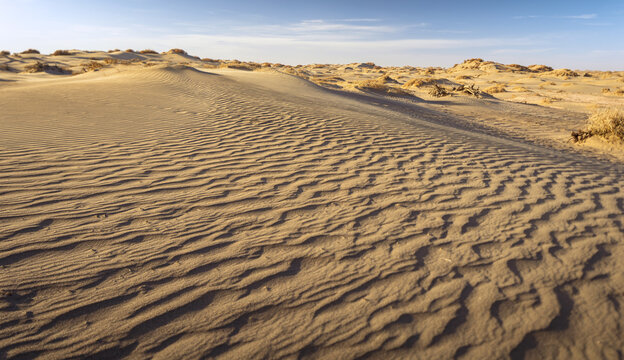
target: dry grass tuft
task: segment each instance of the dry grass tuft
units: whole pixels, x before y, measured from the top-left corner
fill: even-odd
[[[559,69],[552,71],[552,74],[559,77],[566,78],[573,77],[577,77],[580,75],[579,74],[569,69]]]
[[[401,89],[392,87],[387,85],[388,83],[393,84],[399,83],[396,80],[392,79],[389,75],[385,74],[375,79],[365,80],[360,82],[356,84],[356,88],[363,90],[373,91],[390,95],[401,96],[411,96],[411,94]]]
[[[621,143],[624,139],[624,111],[619,109],[612,108],[595,111],[588,119],[588,124],[585,129],[574,131],[571,135],[574,142],[581,142],[592,136],[599,136],[610,142],[617,142]]]
[[[405,88],[415,87],[418,88],[425,86],[430,86],[436,84],[437,84],[437,79],[425,78],[416,78],[409,80],[402,86]]]
[[[34,49],[29,49],[24,51],[23,51],[19,54],[40,54],[40,52],[38,50]]]
[[[55,65],[51,65],[38,61],[34,64],[32,64],[25,67],[26,72],[33,73],[43,72],[55,74],[71,74],[71,71],[62,67]]]
[[[154,50],[150,49],[146,49],[139,51],[139,53],[144,54],[157,54],[159,53]]]
[[[496,84],[482,90],[485,92],[489,94],[492,94],[506,92],[506,86],[503,84]]]
[[[506,66],[508,67],[507,68],[513,72],[527,72],[532,71],[527,67],[522,65],[516,64],[510,64]]]
[[[99,62],[95,61],[90,61],[92,62],[81,64],[82,68],[83,66],[83,71],[86,72],[93,71],[97,71],[105,66],[105,65]]]
[[[172,54],[187,55],[187,52],[185,50],[177,48],[174,48],[167,51],[167,54]]]
[[[56,50],[55,52],[50,55],[55,56],[65,56],[72,55],[72,53],[68,50]]]
[[[114,58],[106,58],[108,59],[104,59],[105,64],[108,65],[120,64],[123,65],[129,65],[136,62],[141,61],[138,59],[122,60]]]
[[[436,97],[441,97],[450,95],[449,91],[445,88],[437,84],[434,84],[432,89],[429,91],[429,95]]]
[[[545,65],[531,65],[527,67],[532,71],[537,73],[548,72],[553,71],[553,68]]]

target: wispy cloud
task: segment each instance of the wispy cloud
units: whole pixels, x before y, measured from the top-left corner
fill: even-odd
[[[382,21],[382,19],[370,18],[349,18],[345,19],[339,19],[336,21],[347,22],[378,22]]]
[[[588,20],[597,18],[599,16],[596,14],[581,14],[577,15],[525,15],[515,16],[512,18],[517,19],[529,19],[548,18],[571,19]]]
[[[573,15],[563,16],[559,16],[560,18],[573,19],[593,19],[597,18],[597,14],[582,14],[580,15]]]

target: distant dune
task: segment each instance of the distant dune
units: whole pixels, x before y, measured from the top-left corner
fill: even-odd
[[[0,358],[122,358],[145,359],[198,358],[427,358],[621,358],[624,348],[624,212],[622,143],[607,130],[623,104],[624,73],[555,69],[542,65],[506,65],[473,58],[451,68],[381,67],[371,63],[293,66],[196,58],[182,50],[89,52],[70,49],[46,56],[33,50],[0,56],[0,283]],[[585,128],[588,133],[576,144],[570,133]],[[588,126],[586,118],[599,110]]]

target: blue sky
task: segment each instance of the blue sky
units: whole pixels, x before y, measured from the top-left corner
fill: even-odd
[[[153,49],[163,51],[173,47],[183,48],[193,55],[213,58],[279,62],[289,64],[312,63],[341,63],[371,61],[384,65],[450,66],[467,58],[476,57],[507,63],[536,64],[583,69],[624,70],[624,0],[586,1],[504,1],[454,1],[367,1],[313,0],[303,1],[253,1],[245,0],[195,1],[127,0],[123,1],[19,0],[0,0],[2,19],[0,23],[0,48],[17,51],[32,47],[47,52],[66,48],[107,50],[114,48]]]

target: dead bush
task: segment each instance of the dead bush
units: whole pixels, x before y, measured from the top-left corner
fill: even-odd
[[[72,55],[72,53],[68,50],[56,50],[55,52],[50,55],[55,56],[65,56]]]
[[[429,95],[436,97],[442,97],[450,95],[449,91],[445,88],[437,84],[434,84],[432,88],[429,92]]]
[[[620,142],[624,141],[624,111],[614,108],[602,109],[595,112],[588,118],[588,125],[583,129],[571,133],[573,141],[577,142],[581,142],[592,136],[598,136],[610,142]]]

